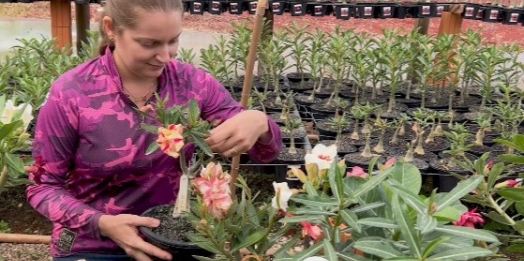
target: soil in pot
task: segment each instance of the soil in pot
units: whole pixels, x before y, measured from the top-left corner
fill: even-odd
[[[446,138],[438,136],[439,137],[435,137],[433,142],[426,143],[424,140],[423,147],[426,152],[427,151],[436,152],[440,152],[449,148],[450,144],[449,142]],[[426,138],[425,136],[424,139]]]
[[[403,112],[402,111],[397,109],[393,109],[391,112],[387,112],[387,106],[386,104],[386,109],[380,111],[380,116],[381,118],[392,119],[398,118]],[[372,114],[376,115],[376,112],[375,112]]]
[[[417,158],[412,158],[414,159],[410,162],[409,163],[414,165],[414,166],[420,170],[424,170],[422,171],[429,169],[429,163],[421,159]]]
[[[335,127],[329,124],[327,120],[323,119],[316,122],[316,127],[320,134],[321,135],[326,136],[335,137],[337,133],[337,131]],[[347,126],[342,129],[342,133],[350,133],[352,130],[351,126]]]
[[[425,151],[424,154],[420,154],[414,153],[413,157],[417,159],[419,159],[429,163],[430,162],[433,160],[434,160],[438,159],[438,155],[433,152],[429,151]]]
[[[333,102],[329,105],[327,105],[327,100],[323,100],[323,102],[314,104],[310,106],[310,110],[317,113],[330,115],[333,116],[335,115],[336,107]]]
[[[287,79],[291,82],[295,83],[299,83],[303,79],[305,81],[309,81],[311,75],[312,74],[306,73],[305,73],[294,72],[286,74]]]
[[[493,140],[499,137],[497,136],[489,135],[485,135],[483,139],[483,144],[489,146],[497,143]],[[472,135],[466,138],[466,143],[473,143],[475,140],[476,139],[474,135]]]
[[[196,260],[192,255],[211,257],[213,254],[199,247],[195,244],[189,241],[186,234],[196,232],[192,225],[184,216],[175,218],[172,215],[174,205],[168,204],[151,208],[142,214],[142,216],[155,218],[161,221],[159,226],[155,228],[139,227],[140,231],[144,234],[149,242],[168,251],[179,260],[187,260],[191,261]]]
[[[449,162],[452,158],[446,155],[441,155],[442,158],[435,160],[434,160],[430,162],[430,166],[434,169],[439,171],[443,173],[449,173],[466,174],[470,174],[470,170],[466,169],[455,163],[450,165]],[[472,154],[468,154],[470,155],[466,157],[470,159],[470,160],[474,160],[476,158],[471,158]],[[458,161],[462,159],[458,158],[455,160]]]
[[[399,98],[395,98],[395,101],[400,103],[405,104],[410,108],[416,107],[420,107],[421,103],[421,100],[419,99],[409,98],[411,99]]]
[[[320,98],[319,98],[315,96],[314,95],[312,100],[310,100],[310,95],[301,94],[297,94],[294,98],[297,104],[304,105],[312,105],[318,103],[320,103],[325,100]]]
[[[285,119],[282,119],[281,117],[282,113],[272,113],[268,116],[272,119],[277,123],[283,125],[285,124]],[[293,119],[302,119],[298,116],[294,114],[290,113],[289,113],[288,116],[289,117]]]
[[[323,86],[320,91],[315,91],[315,93],[314,95],[319,98],[326,99],[330,97],[331,96],[334,89],[331,87]],[[305,93],[303,94],[309,95],[311,94],[313,90],[308,90],[303,92]]]
[[[354,152],[356,153],[351,153],[344,155],[344,158],[347,163],[348,166],[354,166],[356,165],[365,167],[369,166],[370,161],[375,157],[378,157],[377,162],[378,163],[385,163],[386,159],[387,158],[383,155],[374,154],[374,156],[372,157],[365,157],[361,155],[361,152]]]
[[[504,151],[505,147],[501,144],[495,144],[492,146],[490,146],[485,144],[482,146],[474,145],[469,148],[468,152],[470,152],[476,155],[478,155],[480,156],[485,153],[488,152]]]
[[[302,129],[295,129],[293,135],[293,136],[295,139],[299,139],[304,137],[307,135],[305,130],[301,128]],[[291,134],[284,126],[280,126],[280,130],[282,135],[282,139],[289,139],[291,138]]]
[[[302,93],[305,91],[309,90],[313,90],[314,86],[314,83],[309,81],[305,81],[301,83],[299,82],[289,82],[289,89],[290,89],[294,92],[298,93]]]
[[[346,154],[353,153],[357,151],[357,147],[353,145],[351,145],[347,140],[343,140],[341,141],[340,141],[337,147],[338,155],[341,156],[345,155]],[[324,140],[320,141],[320,143],[326,145],[324,146],[329,146],[335,143],[335,140]]]
[[[304,159],[306,154],[306,150],[298,148],[296,150],[298,151],[295,153],[289,153],[289,148],[284,148],[286,149],[282,149],[278,157],[277,156],[277,160],[279,163],[290,164],[300,164],[304,163]]]
[[[370,142],[370,146],[372,153],[384,155],[388,155],[392,156],[393,155],[397,155],[394,157],[397,157],[404,154],[407,150],[407,148],[400,143],[397,145],[390,145],[386,142],[385,141],[383,145],[384,149],[384,152],[380,153],[374,151],[374,147],[378,144],[378,139],[372,139]],[[365,146],[364,144],[363,146],[359,146],[358,152],[362,152],[364,150]]]

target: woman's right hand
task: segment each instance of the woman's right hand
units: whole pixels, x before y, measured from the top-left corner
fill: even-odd
[[[159,225],[159,221],[153,218],[127,214],[123,214],[119,215],[103,215],[100,217],[98,225],[100,230],[101,235],[111,238],[116,243],[126,252],[126,254],[138,261],[153,261],[149,256],[154,256],[166,260],[171,260],[172,256],[167,252],[151,244],[144,241],[138,234],[137,226],[156,227]]]

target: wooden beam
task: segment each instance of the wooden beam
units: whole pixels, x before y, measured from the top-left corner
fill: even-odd
[[[67,0],[50,0],[51,13],[51,17],[52,37],[57,39],[56,45],[60,48],[67,47],[71,48],[72,44],[72,36],[71,29],[72,25],[71,10],[71,1]]]
[[[89,3],[81,4],[75,3],[76,29],[76,44],[77,52],[80,52],[82,49],[82,42],[83,42],[87,43],[88,39],[88,34],[87,32],[90,28],[90,8]]]
[[[440,23],[438,34],[457,34],[461,32],[462,22],[463,21],[462,14],[464,6],[463,4],[453,4],[455,5],[450,5],[448,10],[443,11]]]
[[[425,17],[421,18],[417,18],[415,21],[414,29],[418,29],[418,31],[420,34],[427,35],[428,33],[430,21],[430,18],[428,17]]]

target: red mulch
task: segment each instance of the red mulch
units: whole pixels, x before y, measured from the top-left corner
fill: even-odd
[[[296,16],[292,17],[288,12],[283,15],[276,15],[274,19],[274,24],[275,28],[281,28],[286,26],[292,21],[302,24],[309,24],[311,29],[316,27],[325,30],[332,30],[335,26],[339,25],[344,29],[354,29],[359,32],[368,32],[374,34],[380,34],[382,28],[401,28],[407,30],[411,30],[414,25],[415,19],[361,19],[339,20],[332,16],[322,17],[313,17],[308,15],[301,17]],[[487,23],[475,20],[464,20],[462,27],[463,32],[468,29],[479,30],[485,42],[496,43],[512,42],[524,44],[524,27],[520,25],[505,25],[498,23]],[[184,26],[187,30],[199,31],[220,32],[224,33],[232,31],[231,22],[237,22],[238,23],[254,17],[246,12],[241,15],[232,15],[228,13],[224,13],[220,15],[214,15],[207,13],[203,15],[191,15],[186,13],[185,17]],[[36,2],[31,4],[0,4],[1,9],[7,10],[11,7],[15,11],[12,17],[20,17],[46,19],[50,19],[49,2]],[[429,30],[429,34],[437,34],[440,24],[440,18],[432,18],[430,23]],[[93,20],[98,20],[97,14],[98,4],[91,4],[91,12]],[[72,14],[74,20],[74,4],[72,4]]]

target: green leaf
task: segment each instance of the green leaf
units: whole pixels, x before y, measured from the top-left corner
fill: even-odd
[[[330,241],[326,239],[323,240],[324,250],[325,256],[326,256],[328,260],[337,260],[337,256],[335,248],[331,245]]]
[[[9,153],[5,153],[7,154],[4,154],[5,159],[8,166],[19,173],[25,173],[23,161],[17,156]]]
[[[478,186],[484,177],[479,175],[467,179],[460,182],[447,194],[441,199],[436,202],[437,206],[436,211],[439,211],[461,199],[463,197],[471,192],[475,188]]]
[[[0,141],[1,141],[14,133],[14,131],[23,126],[23,122],[21,120],[17,120],[7,124],[2,125],[0,128]]]
[[[360,205],[350,209],[353,213],[359,213],[374,209],[380,207],[385,206],[385,203],[383,202],[374,202],[376,203],[372,203],[364,205]]]
[[[342,174],[338,167],[337,161],[333,161],[328,171],[329,184],[333,194],[339,203],[342,203],[342,201],[344,197],[344,191],[343,187],[344,185],[342,177]]]
[[[398,229],[398,226],[393,221],[383,218],[378,217],[378,218],[371,217],[369,218],[359,219],[357,222],[358,224],[373,227],[385,228],[390,229]]]
[[[515,207],[517,211],[520,215],[524,215],[524,202],[516,202],[515,205]]]
[[[435,228],[435,230],[443,233],[460,237],[482,241],[491,242],[500,242],[495,235],[488,231],[480,229],[476,229],[467,227],[462,227],[451,225],[443,225],[443,226]]]
[[[385,259],[397,257],[402,255],[402,253],[393,247],[389,244],[382,240],[366,239],[362,239],[355,242],[353,247],[364,252],[368,254],[374,255]]]
[[[498,190],[495,192],[506,199],[511,200],[518,202],[520,202],[524,201],[524,188],[522,187],[518,188],[514,187],[507,187]]]
[[[246,238],[241,240],[240,243],[240,244],[233,246],[235,247],[231,249],[230,252],[234,253],[245,247],[251,246],[258,242],[263,238],[266,237],[266,231],[264,230],[260,230],[250,235]]]
[[[508,221],[499,214],[498,213],[494,211],[490,211],[486,216],[492,220],[499,223],[507,225],[511,225]]]
[[[396,169],[391,176],[391,178],[399,182],[401,185],[403,187],[414,194],[419,194],[421,187],[422,181],[421,174],[418,168],[412,164],[409,163],[397,162],[394,167]]]
[[[510,245],[506,250],[511,253],[524,253],[524,244],[512,244],[514,245]]]
[[[357,198],[361,196],[369,191],[373,189],[377,186],[387,177],[397,169],[395,167],[391,167],[381,172],[377,175],[372,177],[358,188],[351,196],[353,198]]]
[[[520,164],[524,164],[524,156],[520,156],[512,154],[503,154],[496,157],[501,161],[509,163]]]
[[[345,209],[340,212],[340,213],[343,219],[348,225],[354,229],[359,233],[361,232],[361,229],[358,223],[358,217],[352,212],[346,209]]]
[[[434,250],[442,243],[450,239],[449,237],[441,236],[437,238],[436,238],[429,243],[426,247],[423,252],[423,259],[425,259],[432,254]]]
[[[524,231],[524,220],[520,220],[522,221],[517,221],[513,226],[513,228],[517,231]]]
[[[357,255],[351,253],[343,252],[337,252],[337,256],[341,258],[342,260],[349,261],[371,261],[370,259]]]
[[[200,261],[228,261],[228,259],[226,258],[222,259],[210,258],[201,256],[197,256],[193,255],[192,257],[193,257]]]
[[[442,210],[434,213],[431,215],[441,221],[454,221],[459,219],[462,212],[455,207],[453,206],[448,206]]]
[[[291,197],[290,200],[309,206],[327,207],[331,207],[338,206],[338,202],[335,202],[331,200],[319,197],[304,198],[298,197]]]
[[[328,211],[321,210],[303,209],[299,209],[294,212],[294,213],[298,215],[317,215],[332,216],[336,215],[335,213]]]
[[[155,141],[153,141],[148,147],[146,151],[146,155],[149,155],[156,151],[156,150],[160,148],[159,147],[158,143]]]
[[[392,209],[396,222],[398,225],[404,239],[409,247],[411,254],[417,258],[421,258],[420,241],[417,236],[415,231],[413,222],[407,211],[407,207],[401,205],[399,199],[399,195],[395,194],[392,201]]]
[[[197,136],[192,133],[191,132],[191,137],[197,146],[206,154],[211,157],[213,156],[213,153],[211,149],[207,143],[201,138]]]
[[[307,257],[314,256],[324,245],[325,244],[321,241],[308,248],[305,249],[297,254],[293,256],[293,260],[302,260]]]
[[[482,257],[487,256],[493,254],[491,250],[478,247],[469,247],[471,248],[459,249],[453,249],[441,252],[434,255],[426,259],[427,261],[446,260],[470,260],[478,257]]]
[[[487,186],[488,188],[492,188],[500,175],[504,169],[504,163],[502,162],[500,162],[493,165],[488,175],[488,182]]]
[[[403,201],[413,208],[417,213],[421,214],[425,214],[427,211],[427,207],[423,200],[417,195],[416,195],[403,186],[397,185],[391,185],[390,187],[401,197]]]
[[[419,229],[422,234],[427,234],[433,232],[435,228],[436,228],[438,224],[436,218],[427,214],[418,214],[417,217],[417,225]]]
[[[191,126],[193,126],[196,124],[200,117],[200,111],[198,105],[198,104],[195,99],[191,99],[189,102],[188,109],[188,120]]]
[[[407,256],[401,256],[399,257],[384,259],[384,261],[395,261],[393,260],[400,261],[419,261],[419,259],[414,258]]]
[[[190,241],[202,248],[212,253],[219,254],[223,252],[220,250],[214,245],[206,238],[202,236],[194,234],[188,234],[187,236]]]
[[[300,216],[296,216],[286,217],[279,220],[279,222],[284,223],[297,223],[303,221],[318,222],[323,220],[326,218],[322,215],[304,215]]]

